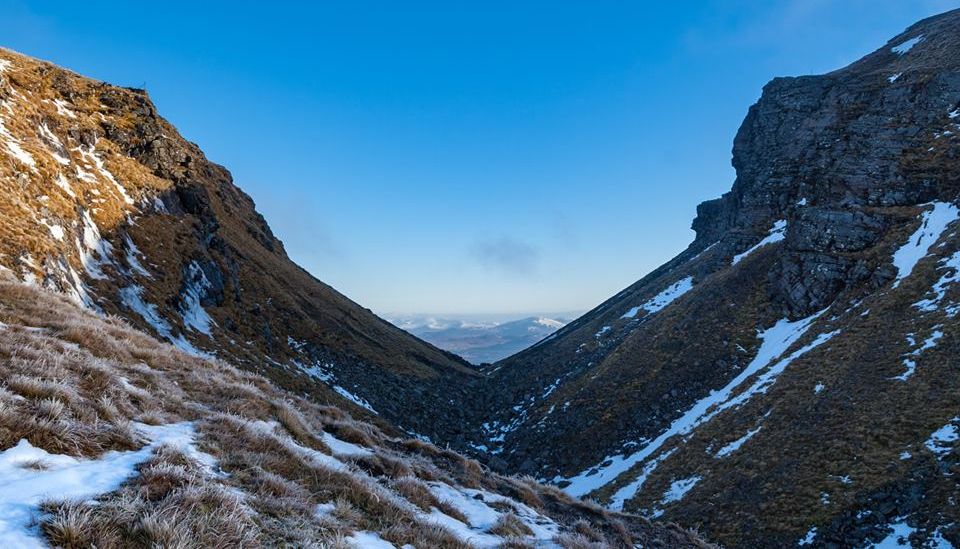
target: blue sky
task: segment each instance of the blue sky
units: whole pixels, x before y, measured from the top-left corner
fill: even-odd
[[[251,194],[294,260],[350,297],[379,313],[517,313],[585,310],[614,294],[686,247],[696,204],[727,191],[735,177],[729,159],[733,136],[764,83],[774,76],[819,73],[838,68],[868,53],[918,19],[960,6],[960,0],[803,0],[671,2],[375,2],[360,0],[345,2],[76,2],[3,0],[4,45],[112,83],[146,88],[162,114],[217,162],[231,169],[237,184]]]

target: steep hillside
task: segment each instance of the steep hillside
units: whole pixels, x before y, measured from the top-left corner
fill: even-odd
[[[702,527],[707,536],[729,547],[781,547],[789,545],[854,546],[909,536],[910,544],[960,544],[957,473],[960,450],[954,447],[960,429],[960,325],[955,317],[960,310],[960,209],[960,10],[922,21],[853,65],[826,75],[775,79],[767,85],[737,134],[732,157],[738,175],[730,193],[700,205],[693,226],[698,236],[686,251],[538,345],[484,370],[492,387],[475,448],[492,454],[487,461],[499,468],[535,475],[607,505]]]
[[[456,431],[457,412],[435,414],[453,399],[465,399],[476,373],[463,360],[412,337],[370,313],[292,263],[249,197],[235,186],[228,171],[209,160],[158,114],[144,91],[114,87],[6,50],[0,50],[0,216],[0,263],[23,280],[69,295],[74,301],[96,311],[122,316],[137,326],[192,353],[217,356],[263,373],[287,387],[330,402],[335,392],[405,428],[430,436],[446,421],[445,432]]]
[[[0,541],[6,547],[219,547],[469,548],[476,547],[707,547],[698,537],[676,527],[653,524],[639,517],[609,512],[528,480],[500,476],[455,453],[415,439],[396,438],[338,408],[320,405],[280,389],[261,376],[239,370],[221,361],[201,359],[155,340],[116,319],[104,319],[57,296],[11,280],[10,274],[0,273]]]

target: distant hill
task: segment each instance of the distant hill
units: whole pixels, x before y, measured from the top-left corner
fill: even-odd
[[[443,318],[425,315],[406,315],[402,316],[388,317],[395,325],[442,349],[456,354],[476,365],[495,362],[510,356],[531,346],[549,336],[569,322],[567,318],[552,318],[544,316],[532,316],[515,320],[496,320],[489,318]]]

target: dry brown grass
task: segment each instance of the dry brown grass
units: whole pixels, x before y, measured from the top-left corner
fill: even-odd
[[[0,361],[0,451],[23,438],[48,452],[95,458],[106,451],[137,449],[145,443],[132,425],[136,421],[156,425],[193,420],[199,449],[212,455],[225,476],[206,471],[176,449],[161,446],[125,486],[98,499],[96,506],[86,502],[47,502],[40,528],[51,543],[65,547],[162,546],[166,547],[283,545],[335,547],[354,531],[374,531],[396,545],[461,549],[469,545],[444,529],[425,522],[421,515],[436,509],[465,523],[463,512],[433,495],[426,481],[490,490],[549,513],[559,523],[589,506],[527,479],[512,479],[493,474],[475,461],[420,441],[392,439],[375,426],[356,420],[340,409],[315,404],[277,389],[261,377],[220,362],[191,357],[135,331],[117,319],[94,316],[61,299],[0,277]],[[508,547],[525,547],[529,530],[512,513],[512,505],[495,504],[506,515],[496,529]],[[335,458],[323,440],[324,430],[341,439],[369,448],[373,454]],[[317,505],[335,502],[332,513],[317,514]],[[596,530],[614,534],[616,526],[610,521]],[[43,468],[42,462],[26,466]]]
[[[607,549],[612,546],[602,541],[597,541],[587,536],[577,533],[564,533],[556,538],[556,542],[565,549]]]
[[[511,538],[520,538],[534,534],[532,530],[515,515],[512,513],[507,513],[500,516],[496,523],[488,532],[504,537]]]
[[[306,419],[300,411],[295,408],[286,400],[275,403],[275,414],[279,422],[300,444],[323,452],[329,454],[330,450],[308,425]]]
[[[40,522],[41,529],[52,545],[62,547],[79,547],[116,548],[136,546],[172,547],[254,547],[260,544],[261,531],[252,518],[249,509],[234,495],[212,482],[186,457],[169,448],[160,451],[139,469],[141,473],[118,491],[95,505],[86,502],[68,501],[48,501],[42,507],[47,514]]]

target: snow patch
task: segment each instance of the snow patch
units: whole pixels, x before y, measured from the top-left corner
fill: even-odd
[[[913,350],[903,359],[903,363],[906,368],[905,372],[893,378],[900,381],[905,381],[911,377],[915,372],[916,364],[916,358],[920,356],[925,350],[935,347],[939,339],[943,337],[943,332],[938,329],[934,329],[930,336],[923,342],[921,346]],[[912,334],[907,334],[907,342],[912,346],[916,344]]]
[[[620,317],[623,319],[630,319],[635,317],[640,310],[646,311],[647,315],[653,314],[663,309],[690,290],[693,286],[693,277],[689,276],[671,285],[643,304],[632,308]]]
[[[533,540],[547,543],[559,534],[559,526],[551,519],[542,515],[532,508],[518,501],[483,490],[456,487],[440,482],[429,482],[429,487],[434,496],[460,511],[467,520],[466,524],[434,509],[428,514],[420,512],[420,518],[426,522],[445,527],[463,541],[480,548],[499,547],[505,542],[504,538],[488,533],[503,514],[491,504],[507,504],[517,518],[531,530]]]
[[[924,444],[929,450],[939,457],[942,457],[950,452],[954,444],[960,437],[960,431],[954,423],[960,421],[960,417],[955,417],[947,424],[932,433],[928,440]]]
[[[65,258],[62,257],[53,264],[56,269],[60,271],[61,279],[64,283],[66,287],[61,289],[65,291],[69,298],[79,305],[94,310],[99,310],[99,309],[92,297],[88,288],[74,268],[68,264]],[[57,290],[60,288],[53,288]]]
[[[45,220],[42,220],[40,223],[47,227],[52,237],[59,241],[63,241],[65,234],[65,232],[62,226],[58,224],[51,224]]]
[[[681,500],[703,477],[698,476],[694,476],[689,478],[673,481],[668,489],[663,495],[661,503],[664,504]]]
[[[278,424],[275,422],[269,422],[257,420],[252,420],[244,423],[243,426],[253,432],[265,433],[276,437],[278,441],[290,450],[303,456],[309,459],[318,465],[335,471],[356,473],[356,471],[351,470],[350,466],[335,457],[302,445],[297,442],[288,436],[279,434],[276,429]]]
[[[757,428],[749,431],[742,437],[728,444],[719,450],[714,456],[718,458],[723,458],[739,449],[741,446],[760,431],[762,427],[757,427]]]
[[[950,269],[932,286],[931,291],[934,295],[930,298],[926,298],[918,302],[913,304],[913,306],[924,312],[933,312],[937,310],[945,297],[948,288],[957,281],[960,280],[960,251],[954,253],[950,256],[941,260],[939,269]]]
[[[200,265],[195,261],[191,261],[187,266],[184,281],[184,286],[181,297],[180,312],[183,319],[184,326],[208,336],[211,335],[211,325],[217,325],[201,305],[201,298],[212,285]]]
[[[69,182],[62,174],[58,173],[55,179],[54,178],[54,183],[60,188],[69,196],[72,198],[76,198],[76,195],[73,190]]]
[[[21,163],[27,166],[31,171],[36,172],[36,162],[32,155],[21,147],[22,142],[18,138],[14,137],[6,127],[3,117],[0,117],[0,136],[9,155]],[[7,102],[1,103],[8,111],[12,110]]]
[[[960,217],[960,211],[954,204],[943,202],[934,202],[923,205],[932,207],[922,213],[920,226],[910,237],[907,242],[894,253],[893,264],[899,271],[892,288],[897,288],[902,280],[911,274],[915,266],[920,260],[928,255],[930,249],[939,239],[948,226]]]
[[[294,361],[298,368],[305,373],[324,382],[336,392],[345,398],[375,414],[379,414],[368,401],[344,388],[336,384],[336,380],[332,370],[335,365],[332,363],[322,363],[318,361],[309,366],[307,366],[299,362]]]
[[[805,536],[798,541],[796,545],[801,546],[812,545],[816,537],[817,533],[817,527],[812,527],[805,535]]]
[[[886,549],[911,548],[912,546],[908,538],[912,534],[916,532],[915,528],[910,527],[903,518],[898,518],[886,527],[892,531],[883,540],[871,546],[874,549]]]
[[[81,227],[82,241],[77,239],[76,244],[80,257],[81,263],[89,276],[95,279],[107,279],[101,269],[101,264],[111,264],[112,245],[106,240],[101,237],[98,227],[91,217],[88,211],[84,209],[81,215]]]
[[[323,432],[322,440],[330,449],[334,455],[351,456],[365,456],[374,455],[371,450],[350,442],[344,441],[327,432]]]
[[[134,201],[128,194],[126,190],[114,176],[105,166],[103,159],[96,153],[95,146],[90,146],[86,147],[78,147],[74,149],[80,154],[82,159],[89,164],[92,164],[95,170],[105,179],[113,185],[126,204],[133,205]],[[91,174],[77,167],[80,177],[91,182],[96,182],[96,178],[91,176]]]
[[[209,358],[208,354],[201,351],[195,347],[181,335],[173,336],[171,326],[159,313],[155,305],[145,301],[142,297],[145,288],[137,285],[120,288],[119,292],[122,304],[140,316],[162,337],[184,352],[203,358]]]
[[[64,155],[66,149],[60,140],[49,128],[45,122],[38,127],[39,135],[43,140],[47,142],[49,151],[54,160],[62,165],[70,165],[70,159]]]
[[[125,260],[130,269],[139,274],[148,278],[152,278],[152,276],[142,265],[139,260],[139,256],[143,255],[128,234],[124,234],[123,238],[125,250]]]
[[[194,444],[195,431],[191,422],[158,426],[134,425],[151,442],[137,451],[111,451],[96,459],[84,459],[51,453],[33,446],[24,438],[17,445],[0,453],[0,539],[5,547],[40,548],[48,547],[33,524],[38,512],[37,506],[46,499],[91,499],[118,489],[123,482],[136,474],[136,467],[150,458],[160,445],[173,445],[206,467],[210,467],[215,463],[212,457],[197,450]],[[34,462],[41,462],[45,468],[39,470],[29,467]]]
[[[892,52],[898,55],[903,55],[910,51],[910,50],[924,39],[924,35],[922,34],[918,36],[907,40],[890,48]]]
[[[64,100],[59,98],[52,101],[56,109],[58,114],[71,118],[75,119],[77,117],[74,111],[69,108],[70,104]]]
[[[395,545],[386,540],[382,539],[377,533],[366,531],[356,531],[350,536],[344,539],[349,545],[358,549],[396,549]]]
[[[785,237],[787,222],[786,220],[777,220],[773,225],[766,236],[762,240],[752,247],[744,252],[735,256],[732,260],[732,265],[735,265],[758,249],[766,245],[782,241]]]
[[[372,407],[368,401],[340,386],[336,385],[331,388],[343,397],[375,414],[379,413]]]

